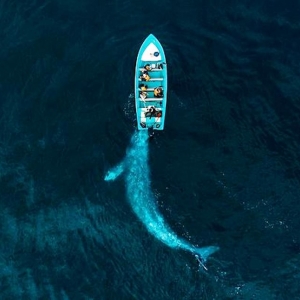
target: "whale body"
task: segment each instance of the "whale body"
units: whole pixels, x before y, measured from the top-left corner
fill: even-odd
[[[220,249],[216,246],[210,246],[199,248],[197,248],[185,240],[177,236],[175,232],[173,232],[160,213],[156,204],[155,198],[152,192],[151,188],[150,173],[148,161],[148,155],[149,149],[148,134],[146,130],[142,130],[134,133],[131,140],[131,144],[127,151],[126,156],[121,163],[107,172],[104,179],[106,181],[113,181],[124,173],[127,198],[135,214],[144,225],[149,233],[169,247],[186,250],[200,256],[201,260],[206,261],[207,257]]]

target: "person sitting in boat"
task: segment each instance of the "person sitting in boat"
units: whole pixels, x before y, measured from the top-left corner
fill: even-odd
[[[162,87],[157,87],[155,88],[154,89],[154,97],[161,98],[163,97],[163,92]]]
[[[149,112],[153,114],[156,112],[156,108],[153,106],[152,105],[149,109]]]
[[[161,118],[162,116],[162,111],[156,111],[156,113],[155,117],[157,118]]]
[[[145,116],[148,117],[150,117],[150,119],[154,116],[156,116],[157,111],[155,107],[154,106],[150,106],[149,108],[148,106],[146,113],[145,111]]]
[[[142,81],[149,81],[150,79],[150,77],[147,71],[143,71],[142,75],[139,77]]]
[[[148,87],[147,85],[143,84],[139,84],[139,86],[140,90],[144,92],[147,91]]]
[[[152,70],[152,66],[151,68],[150,64],[147,64],[144,66],[144,70],[147,71],[151,71]]]
[[[142,91],[140,93],[140,97],[143,101],[144,100],[146,99],[148,94],[146,93],[148,92]]]

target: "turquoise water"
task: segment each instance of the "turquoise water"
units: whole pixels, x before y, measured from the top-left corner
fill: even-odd
[[[0,267],[1,299],[299,299],[299,267],[300,253],[299,228],[299,111],[299,38],[300,30],[298,1],[278,2],[218,1],[152,1],[153,10],[145,9],[145,3],[136,1],[87,2],[67,1],[32,2],[1,1],[0,94],[1,98],[0,173],[1,200],[0,205]],[[216,245],[221,248],[206,261],[207,272],[200,268],[194,256],[187,252],[167,247],[147,231],[130,206],[123,179],[110,183],[104,181],[105,173],[124,158],[136,125],[133,99],[129,97],[133,90],[134,66],[139,47],[148,33],[153,33],[163,45],[167,59],[169,75],[168,107],[164,131],[156,135],[149,145],[149,163],[151,190],[161,215],[175,233],[195,246]]]

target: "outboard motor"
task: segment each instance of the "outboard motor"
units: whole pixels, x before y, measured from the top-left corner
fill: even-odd
[[[154,131],[153,127],[154,126],[148,128],[148,135],[149,139],[154,137]]]

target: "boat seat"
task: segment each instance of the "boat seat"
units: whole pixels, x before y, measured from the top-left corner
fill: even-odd
[[[150,78],[150,80],[148,81],[143,81],[144,82],[146,83],[150,81],[163,81],[163,78]],[[139,81],[142,81],[142,80],[139,78]]]
[[[163,71],[163,69],[155,68],[154,68],[150,70],[147,70],[148,72],[159,71]],[[143,68],[138,69],[141,71],[144,71],[146,69]]]
[[[139,98],[140,101],[161,101],[164,99],[162,98],[144,98],[146,99]]]
[[[148,111],[148,109],[146,106],[145,108],[141,108],[141,111],[146,112]],[[162,109],[156,107],[154,108],[158,111],[162,111]],[[149,105],[149,107],[150,107],[154,105]]]
[[[140,120],[142,121],[140,122],[146,123],[147,120],[145,116],[144,118],[143,115]],[[161,118],[160,117],[158,118],[155,117],[155,123],[160,123],[161,122]]]
[[[161,117],[157,117],[153,117],[153,120],[155,118],[155,123],[160,123],[161,121]],[[140,120],[142,120],[140,121],[146,123],[147,119],[146,116],[145,118],[143,113]]]
[[[154,88],[149,88],[144,92],[153,91],[154,91]],[[163,88],[161,86],[160,88],[163,90]],[[142,91],[140,88],[139,91]]]

